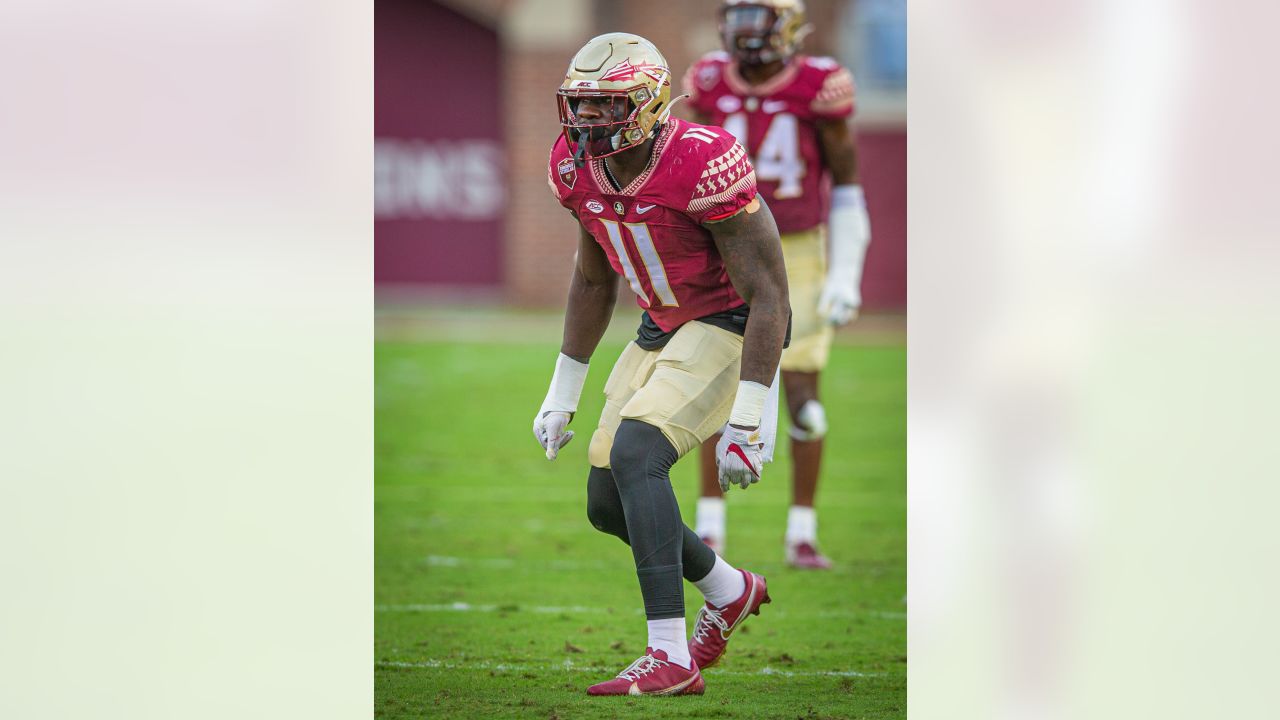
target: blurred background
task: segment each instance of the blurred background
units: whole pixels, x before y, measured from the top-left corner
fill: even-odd
[[[547,153],[559,130],[553,97],[571,56],[589,37],[619,29],[647,37],[663,51],[677,80],[704,53],[721,48],[716,23],[717,0],[658,0],[642,3],[618,3],[607,0],[379,0],[376,6],[375,279],[380,310],[459,302],[541,308],[562,307],[576,243],[575,222],[550,195],[545,182]],[[906,307],[906,0],[833,0],[806,3],[814,30],[803,50],[809,54],[833,56],[852,69],[858,86],[855,124],[873,235],[862,286],[866,311],[899,314]]]

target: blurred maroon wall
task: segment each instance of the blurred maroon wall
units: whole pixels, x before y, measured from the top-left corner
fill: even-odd
[[[375,12],[375,282],[491,286],[502,283],[502,219],[507,205],[499,91],[500,51],[497,33],[431,1],[421,0],[377,0]]]
[[[906,308],[907,292],[907,137],[905,129],[863,129],[858,132],[859,167],[871,221],[872,241],[865,261],[862,291],[864,305],[867,309],[902,310]]]

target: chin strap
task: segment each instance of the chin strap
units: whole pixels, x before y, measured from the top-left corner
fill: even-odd
[[[578,133],[577,148],[573,155],[573,160],[576,167],[580,169],[585,165],[585,157],[586,145],[590,138],[590,130],[583,129]],[[669,115],[670,107],[669,105],[645,139],[651,139],[657,136]],[[621,147],[622,133],[620,131],[609,138],[612,149],[617,150]],[[678,100],[690,97],[687,95],[682,95],[675,99]]]
[[[588,130],[584,129],[578,133],[577,148],[573,156],[573,161],[576,168],[580,169],[584,167],[585,163],[585,157],[586,145],[589,139],[590,134]]]

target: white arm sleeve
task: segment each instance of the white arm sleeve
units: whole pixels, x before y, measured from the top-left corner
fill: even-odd
[[[834,188],[832,194],[832,204],[829,220],[829,265],[828,275],[833,281],[856,288],[860,287],[866,250],[870,241],[869,218],[866,209],[863,189],[858,185],[842,185]]]
[[[581,393],[585,382],[589,365],[577,361],[562,353],[558,357],[555,370],[546,396],[539,413],[550,411],[576,412]]]

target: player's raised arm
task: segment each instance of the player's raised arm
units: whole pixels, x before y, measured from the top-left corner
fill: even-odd
[[[580,226],[578,248],[568,296],[561,350],[548,392],[534,420],[533,432],[549,460],[554,460],[561,448],[568,444],[575,433],[565,430],[575,412],[587,374],[589,360],[608,326],[616,299],[617,275],[613,272],[603,251],[587,231]]]
[[[843,325],[856,318],[861,302],[860,290],[865,254],[870,241],[870,228],[863,191],[859,184],[856,145],[846,119],[833,119],[818,123],[820,146],[824,162],[830,169],[833,185],[829,227],[829,264],[828,273],[819,301],[819,309],[833,325]]]
[[[762,464],[763,443],[758,432],[767,393],[775,377],[784,343],[790,310],[787,280],[778,230],[768,207],[756,197],[745,209],[728,219],[708,225],[734,287],[750,307],[743,343],[739,388],[726,430],[716,450],[722,489],[734,483],[744,487],[759,480]]]

